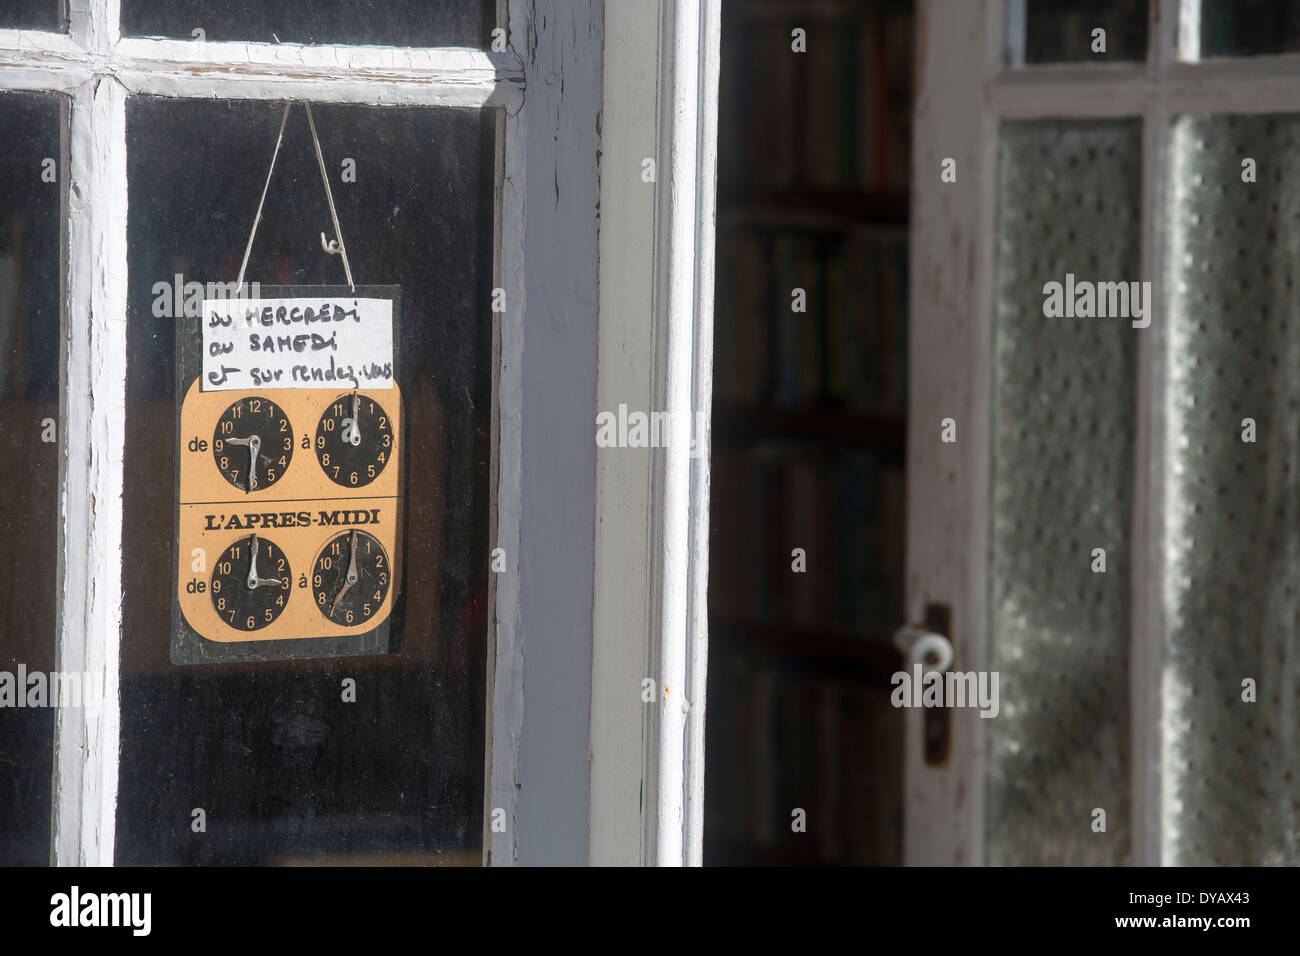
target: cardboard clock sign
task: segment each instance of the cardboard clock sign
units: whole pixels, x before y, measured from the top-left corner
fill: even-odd
[[[185,318],[177,338],[177,408],[176,578],[170,659],[178,664],[349,656],[400,650],[400,633],[393,634],[394,613],[401,610],[405,426],[397,349],[401,301],[398,287],[262,287],[255,298],[205,299],[199,316]]]

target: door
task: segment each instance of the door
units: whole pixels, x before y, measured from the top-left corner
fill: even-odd
[[[1289,359],[1297,344],[1290,141],[1296,128],[1295,26],[1279,4],[1176,2],[1081,4],[991,0],[968,4],[925,3],[915,162],[909,500],[908,612],[918,623],[936,606],[947,610],[953,673],[999,678],[996,713],[970,706],[908,713],[905,856],[910,863],[1144,865],[1296,863],[1297,859],[1295,736],[1295,437],[1289,423],[1298,383]],[[937,733],[949,746],[926,748]]]

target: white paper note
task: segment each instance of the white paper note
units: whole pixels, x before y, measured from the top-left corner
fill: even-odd
[[[204,299],[201,311],[203,359],[201,386],[203,391],[338,387],[382,390],[393,386],[392,300],[346,296],[337,298]]]

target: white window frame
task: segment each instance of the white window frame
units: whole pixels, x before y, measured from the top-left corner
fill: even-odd
[[[208,42],[119,37],[120,0],[70,0],[69,34],[0,29],[0,92],[39,91],[68,96],[64,159],[65,244],[62,353],[57,668],[104,676],[106,692],[102,712],[60,711],[57,716],[52,858],[56,865],[113,864],[119,751],[119,662],[127,289],[126,99],[131,95],[497,108],[499,132],[496,276],[508,306],[494,330],[497,383],[493,421],[493,545],[506,549],[508,570],[492,577],[483,856],[492,863],[699,863],[701,846],[708,462],[676,448],[645,456],[632,449],[597,459],[594,412],[620,400],[645,401],[644,409],[708,413],[711,382],[711,311],[719,0],[498,0],[511,44],[504,54],[468,49]],[[681,690],[672,707],[640,703],[644,676]],[[659,163],[655,183],[641,181],[646,156]],[[506,809],[506,832],[491,827],[494,808]]]
[[[1199,0],[1153,0],[1150,9],[1147,59],[1141,64],[1005,66],[1009,20],[1023,24],[1023,0],[918,0],[920,72],[914,136],[908,482],[908,618],[920,621],[929,602],[947,603],[953,609],[954,668],[984,670],[988,659],[987,553],[989,512],[991,342],[998,127],[1003,120],[1134,117],[1142,120],[1141,276],[1151,281],[1154,306],[1150,327],[1139,330],[1134,485],[1130,686],[1132,817],[1132,865],[1159,865],[1162,861],[1161,594],[1166,321],[1164,286],[1167,149],[1171,119],[1179,114],[1295,112],[1300,106],[1300,55],[1281,55],[1199,61]],[[907,714],[904,859],[911,864],[983,864],[985,768],[982,721],[973,710],[953,711],[952,757],[946,766],[930,767],[923,760],[920,713]],[[958,443],[939,443],[940,421],[958,419]],[[957,158],[958,182],[940,182],[941,161]]]

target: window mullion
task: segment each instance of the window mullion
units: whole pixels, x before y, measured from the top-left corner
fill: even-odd
[[[382,47],[305,46],[256,43],[210,43],[130,37],[117,44],[113,61],[115,74],[132,93],[208,97],[325,100],[340,102],[466,107],[503,106],[513,111],[522,101],[523,71],[514,53],[497,53],[457,48],[413,49]]]
[[[113,858],[118,765],[118,666],[122,600],[121,581],[122,510],[126,351],[126,193],[125,90],[117,83],[99,76],[84,83],[73,96],[70,131],[68,203],[68,264],[65,295],[64,378],[61,421],[65,451],[61,476],[58,668],[103,686],[101,707],[60,709],[57,720],[54,840],[54,861],[61,865],[111,865]]]
[[[90,76],[91,68],[84,50],[66,35],[11,29],[0,29],[0,90],[43,91],[69,93]]]
[[[111,53],[119,37],[120,0],[69,0],[69,33],[73,40],[84,50],[92,54],[107,55]]]
[[[1136,414],[1132,532],[1130,639],[1131,850],[1131,864],[1144,866],[1159,865],[1161,822],[1161,690],[1163,624],[1163,471],[1165,386],[1164,365],[1165,328],[1167,316],[1164,282],[1167,147],[1171,112],[1167,96],[1169,69],[1178,62],[1188,9],[1183,0],[1158,0],[1151,9],[1150,44],[1147,68],[1151,89],[1143,113],[1143,184],[1141,218],[1141,278],[1151,281],[1151,325],[1139,334],[1135,399]]]

